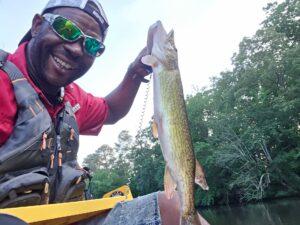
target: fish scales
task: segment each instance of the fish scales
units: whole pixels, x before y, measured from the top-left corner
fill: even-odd
[[[203,189],[208,190],[204,173],[200,164],[195,158],[189,126],[182,84],[178,65],[177,52],[174,41],[174,34],[172,30],[168,35],[159,21],[149,28],[147,47],[150,55],[143,57],[142,62],[152,67],[154,86],[153,90],[154,96],[154,120],[153,133],[159,140],[164,158],[166,162],[165,179],[165,191],[169,199],[177,187],[181,205],[181,225],[201,225],[200,218],[194,206],[194,196],[195,192],[194,187],[195,180]]]
[[[195,163],[194,165],[195,157],[192,148],[192,142],[189,129],[185,104],[179,70],[165,70],[159,73],[159,76],[154,77],[154,88],[159,88],[160,92],[154,90],[155,93],[160,93],[160,95],[154,98],[156,103],[160,101],[160,104],[156,104],[154,105],[162,108],[160,110],[155,107],[154,119],[159,121],[163,124],[158,123],[158,130],[167,134],[164,136],[158,136],[159,140],[162,145],[164,157],[167,163],[173,178],[179,174],[177,184],[178,191],[182,196],[182,208],[188,212],[182,212],[185,214],[193,211],[194,199],[194,179]],[[162,144],[168,142],[170,144]],[[167,141],[163,139],[168,138]]]

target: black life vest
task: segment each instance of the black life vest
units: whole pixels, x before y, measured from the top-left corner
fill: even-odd
[[[17,119],[12,133],[8,139],[0,148],[0,208],[53,203],[83,200],[84,196],[86,173],[82,170],[78,169],[77,156],[79,141],[79,131],[73,110],[71,104],[67,101],[53,123],[47,110],[38,95],[17,67],[11,62],[7,61],[7,53],[0,49],[0,67],[9,77],[13,86],[17,107]]]

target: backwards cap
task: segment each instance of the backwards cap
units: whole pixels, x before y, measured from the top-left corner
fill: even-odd
[[[103,9],[101,5],[98,1],[99,0],[49,0],[42,12],[41,14],[43,14],[47,12],[52,9],[60,7],[67,7],[78,8],[82,10],[91,16],[96,20],[100,27],[100,29],[103,35],[103,40],[105,39],[107,32],[107,30],[109,26],[107,18]],[[19,45],[24,42],[28,41],[32,38],[30,29],[19,43]],[[94,3],[92,4],[87,4],[89,3]]]

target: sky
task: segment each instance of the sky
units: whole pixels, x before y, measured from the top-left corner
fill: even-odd
[[[216,76],[221,72],[231,69],[231,58],[238,49],[239,44],[244,37],[252,37],[255,33],[266,16],[263,9],[271,0],[159,0],[100,0],[109,21],[110,27],[105,41],[106,49],[104,54],[96,60],[93,66],[88,73],[76,82],[86,91],[96,96],[106,96],[121,82],[129,65],[135,58],[139,52],[146,44],[148,27],[158,20],[162,22],[167,31],[174,30],[176,46],[178,50],[179,66],[185,95],[194,93],[197,89],[209,86],[211,77]],[[147,127],[153,113],[152,92],[152,84],[142,84],[130,112],[121,120],[117,124],[104,126],[99,136],[80,136],[79,163],[87,156],[104,144],[108,144],[113,147],[121,130],[129,130],[132,136],[136,135],[140,127],[140,122],[142,118],[142,127]],[[14,52],[20,40],[30,27],[32,19],[35,13],[40,13],[48,0],[13,0],[0,0],[0,24],[1,28],[0,43],[0,48],[10,52]],[[142,117],[144,102],[147,95],[147,86],[150,90],[147,97],[145,115]]]

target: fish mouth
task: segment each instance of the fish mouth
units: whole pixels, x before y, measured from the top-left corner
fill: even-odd
[[[148,49],[148,54],[154,53],[153,52],[153,47],[158,46],[162,51],[163,47],[163,46],[167,37],[167,33],[163,26],[161,21],[157,21],[157,22],[150,26],[148,33],[147,45]],[[153,44],[156,43],[156,45]]]
[[[148,55],[154,56],[156,59],[158,61],[168,69],[172,70],[178,68],[177,57],[177,50],[174,41],[174,32],[172,29],[168,34],[166,31],[163,26],[161,21],[157,21],[157,22],[150,26],[149,31],[148,29],[147,47]]]

